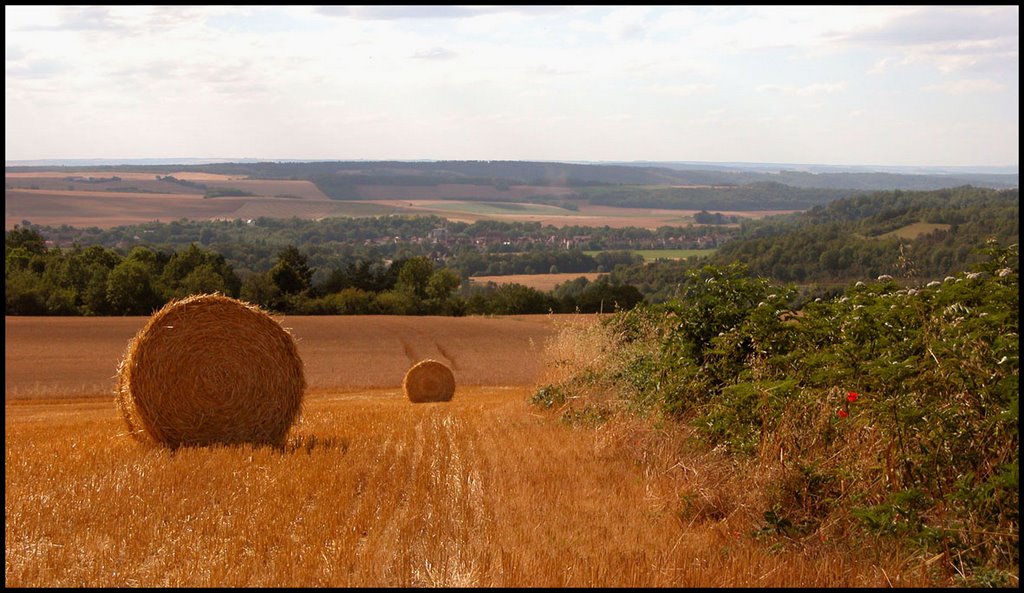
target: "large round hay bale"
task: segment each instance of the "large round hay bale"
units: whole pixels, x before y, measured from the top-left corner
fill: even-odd
[[[427,359],[416,364],[407,371],[403,383],[403,390],[410,401],[416,403],[450,401],[454,395],[455,387],[455,382],[453,373],[446,365],[438,361]]]
[[[168,303],[156,313],[130,342],[118,369],[116,401],[133,437],[170,446],[248,443],[280,445],[299,414],[306,385],[302,362],[292,336],[278,322],[256,306],[222,295],[194,295]]]

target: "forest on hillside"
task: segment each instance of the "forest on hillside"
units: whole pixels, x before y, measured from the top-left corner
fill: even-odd
[[[796,214],[744,222],[734,238],[722,244],[706,262],[720,266],[742,261],[753,275],[801,285],[809,290],[832,291],[852,282],[871,280],[883,275],[892,276],[907,284],[940,280],[954,273],[966,271],[983,259],[983,250],[990,239],[1005,247],[1019,242],[1019,191],[965,187],[923,192],[876,192],[833,202]],[[679,279],[693,264],[689,262],[660,261],[641,266],[617,267],[611,274],[613,281],[637,286],[649,302],[662,302],[675,294]]]

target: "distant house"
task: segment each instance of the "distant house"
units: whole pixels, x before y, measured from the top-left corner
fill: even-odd
[[[448,229],[443,227],[438,228],[430,230],[430,237],[435,243],[447,241],[448,237]]]

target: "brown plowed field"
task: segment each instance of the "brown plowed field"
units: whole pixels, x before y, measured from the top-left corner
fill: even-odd
[[[515,202],[529,196],[569,196],[577,192],[572,188],[537,186],[513,185],[504,190],[500,190],[491,185],[455,184],[438,184],[421,186],[369,185],[360,185],[357,190],[361,198],[371,200],[396,200],[479,199]]]
[[[232,188],[250,192],[254,196],[203,198],[204,189],[156,179],[157,175],[152,173],[106,171],[94,174],[51,172],[6,173],[5,208],[5,230],[26,220],[38,225],[51,226],[66,225],[105,228],[156,221],[169,222],[176,220],[249,219],[264,217],[321,219],[325,217],[378,216],[391,214],[434,215],[460,222],[495,220],[514,222],[535,222],[555,226],[639,227],[651,229],[666,226],[691,224],[696,211],[613,207],[579,204],[578,211],[518,201],[531,196],[567,196],[574,193],[573,189],[532,186],[513,186],[503,191],[489,185],[443,184],[432,186],[403,186],[369,185],[357,186],[356,190],[363,199],[358,201],[331,200],[312,183],[304,180],[259,180],[212,174],[182,172],[170,174],[175,178],[204,184],[210,188]],[[120,181],[72,181],[69,177],[91,175],[98,180],[119,177]],[[722,212],[752,218],[783,212]],[[507,208],[495,207],[495,200],[501,200]]]
[[[7,190],[5,194],[5,223],[8,230],[25,220],[40,225],[112,228],[118,226],[156,221],[169,222],[183,218],[203,220],[216,219],[235,219],[234,213],[246,202],[241,198],[230,198],[204,199],[200,194],[160,194],[87,191]]]
[[[401,387],[406,370],[421,359],[432,358],[449,365],[459,385],[531,385],[540,366],[539,351],[560,322],[564,323],[576,316],[531,315],[498,317],[309,316],[276,317],[295,337],[311,391]],[[5,321],[5,398],[9,400],[46,396],[92,396],[112,393],[117,365],[129,341],[145,324],[149,317],[80,318],[76,317],[28,317],[6,316]]]

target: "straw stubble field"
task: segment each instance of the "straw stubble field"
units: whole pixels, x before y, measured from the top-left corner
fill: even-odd
[[[116,368],[128,340],[144,325],[146,318],[6,318],[5,586],[29,587],[84,586],[712,586],[869,586],[917,584],[904,559],[877,549],[851,554],[826,542],[782,549],[748,535],[756,525],[743,509],[742,493],[726,489],[728,467],[708,456],[683,457],[678,442],[658,436],[651,428],[621,420],[595,429],[573,429],[527,404],[543,371],[542,346],[568,318],[551,315],[500,318],[294,317],[280,319],[295,337],[310,382],[302,414],[282,448],[245,445],[168,449],[131,440],[112,398]],[[451,402],[411,403],[402,392],[402,377],[414,362],[434,357],[452,369],[457,386]],[[707,512],[684,514],[683,492],[696,493]]]

